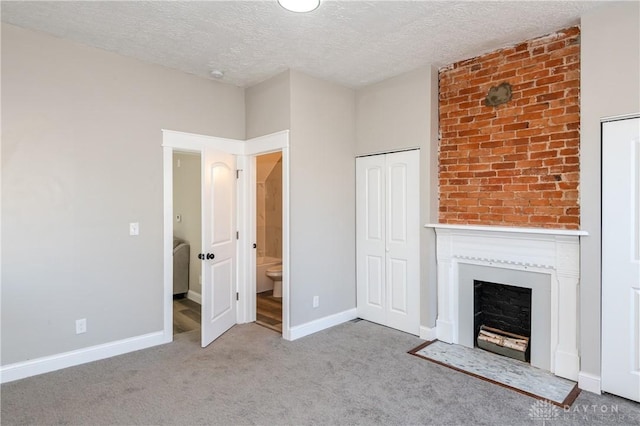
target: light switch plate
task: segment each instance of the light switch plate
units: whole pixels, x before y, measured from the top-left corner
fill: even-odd
[[[135,236],[139,235],[139,222],[129,223],[129,232],[130,236]]]

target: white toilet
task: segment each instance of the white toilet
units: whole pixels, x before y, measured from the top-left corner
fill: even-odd
[[[270,278],[274,282],[273,293],[273,297],[282,298],[282,265],[280,264],[267,269],[266,276]]]

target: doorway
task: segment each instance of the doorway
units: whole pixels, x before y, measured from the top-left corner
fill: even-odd
[[[235,323],[247,323],[256,321],[256,305],[255,194],[249,182],[255,182],[255,156],[278,151],[282,153],[282,328],[283,339],[291,340],[289,310],[289,131],[283,131],[245,141],[163,130],[163,235],[163,289],[163,342],[167,343],[173,341],[173,245],[174,223],[173,198],[173,151],[197,153],[201,155],[202,185],[212,184],[212,191],[202,190],[202,253],[197,249],[196,254],[211,256],[203,260],[201,306],[202,311],[201,338],[203,348]],[[223,206],[232,206],[234,211],[222,220],[213,221],[213,217],[222,217],[215,212]],[[216,203],[209,202],[206,198],[212,194],[222,202]],[[205,285],[210,278],[218,281],[218,285]],[[213,238],[210,244],[206,241],[209,236]],[[233,250],[227,250],[226,241]],[[227,234],[233,238],[222,238]],[[207,327],[212,333],[205,333]],[[208,232],[207,227],[215,227]]]
[[[282,334],[282,236],[283,198],[282,151],[255,156],[255,162],[256,180],[255,184],[256,248],[256,323]]]
[[[201,293],[202,274],[201,262],[197,256],[200,251],[202,237],[201,214],[201,154],[197,152],[179,151],[174,151],[173,156],[173,304],[173,335],[194,331],[200,331],[201,323]]]

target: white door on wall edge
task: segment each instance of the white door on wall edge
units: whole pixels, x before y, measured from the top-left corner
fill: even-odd
[[[602,390],[617,395],[640,402],[640,118],[636,118],[603,123],[602,128],[602,378]]]
[[[206,148],[203,153],[202,181],[203,219],[202,228],[203,232],[202,251],[202,297],[201,342],[203,348],[236,324],[236,207],[236,159],[234,155]]]
[[[401,152],[356,158],[356,183],[357,313],[360,318],[414,334],[419,335],[419,237],[421,228],[419,222],[419,150]]]

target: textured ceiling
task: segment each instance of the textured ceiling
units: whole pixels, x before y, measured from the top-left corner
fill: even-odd
[[[283,10],[275,0],[259,1],[89,1],[1,2],[2,21],[144,60],[208,78],[212,69],[224,71],[223,82],[245,87],[253,85],[289,68],[347,86],[357,88],[429,64],[441,66],[576,24],[583,13],[606,2],[560,1],[324,1],[316,11],[306,14],[296,14]]]

